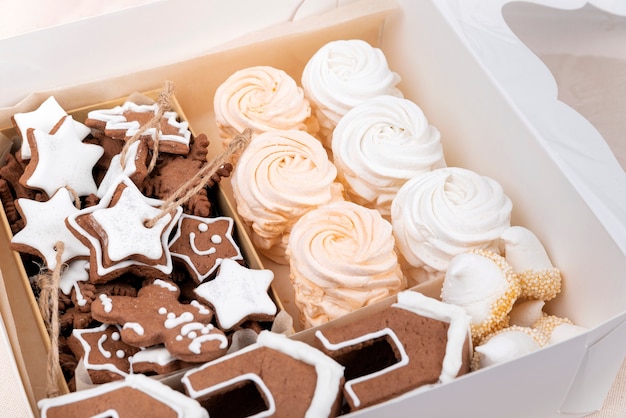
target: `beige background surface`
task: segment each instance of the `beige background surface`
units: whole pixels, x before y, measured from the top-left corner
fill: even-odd
[[[44,0],[0,0],[0,39],[8,38],[49,26],[53,26],[96,15],[152,2],[157,0],[65,0],[61,9],[58,2],[52,2]],[[2,379],[2,386],[0,390],[0,402],[3,406],[3,411],[7,416],[22,417],[32,416],[25,393],[21,389],[21,383],[19,373],[14,363],[13,356],[6,334],[4,319],[0,324],[0,375]],[[589,416],[593,418],[612,418],[626,416],[626,360],[625,360],[607,397],[601,410]],[[626,155],[617,157],[622,161],[626,161]]]

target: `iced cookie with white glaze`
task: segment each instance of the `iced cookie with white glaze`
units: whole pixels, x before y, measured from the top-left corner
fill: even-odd
[[[48,196],[52,196],[58,189],[63,187],[70,188],[78,197],[96,193],[97,187],[93,175],[93,169],[104,152],[103,148],[97,145],[84,143],[81,136],[76,130],[74,122],[71,116],[66,116],[49,132],[31,128],[27,130],[27,138],[31,153],[31,158],[19,180],[24,186],[44,191]]]
[[[305,343],[268,331],[262,331],[255,343],[247,346],[242,349],[189,371],[183,376],[182,381],[186,393],[208,410],[211,417],[250,416],[305,417],[333,417],[339,415],[341,403],[341,389],[343,381],[343,367],[320,351]]]
[[[383,310],[347,324],[328,326],[316,331],[313,346],[324,352],[345,367],[345,383],[343,391],[350,411],[358,410],[396,397],[413,389],[448,382],[469,371],[471,354],[470,319],[463,309],[411,291],[398,292],[397,302]]]
[[[290,234],[288,252],[290,263],[290,277],[295,293],[295,301],[301,315],[301,321],[305,327],[316,326],[383,299],[405,289],[406,283],[400,268],[395,250],[391,224],[381,216],[379,212],[348,201],[341,201],[319,207],[307,213],[295,223]]]
[[[443,278],[451,260],[457,255],[475,249],[499,252],[500,236],[510,225],[512,203],[499,184],[494,180],[467,169],[456,167],[446,167],[437,169],[415,177],[405,183],[398,192],[392,203],[391,210],[391,220],[404,271],[412,284]]]
[[[339,121],[332,135],[332,148],[333,162],[338,169],[339,177],[352,201],[380,211],[383,216],[390,217],[391,203],[401,186],[410,179],[420,174],[446,166],[438,129],[429,124],[422,110],[413,102],[403,98],[386,95],[369,99],[349,110]]]
[[[101,131],[110,138],[127,140],[132,137],[158,113],[160,104],[137,104],[131,101],[127,101],[121,105],[108,109],[98,109],[89,112],[85,124],[94,129]],[[158,122],[158,128],[152,127],[145,130],[142,134],[142,138],[148,139],[148,145],[153,149],[155,140],[158,134],[159,152],[187,155],[191,138],[188,122],[178,120],[178,114],[173,111],[165,111]]]
[[[250,269],[241,265],[236,261],[227,258],[222,261],[215,279],[203,283],[196,287],[194,292],[198,299],[214,309],[218,326],[224,330],[229,330],[248,320],[269,321],[277,314],[277,307],[269,295],[268,290],[275,274],[270,270]]]
[[[352,108],[370,98],[382,95],[403,96],[396,86],[401,81],[398,74],[390,70],[385,56],[381,49],[374,47],[365,41],[357,39],[332,41],[322,46],[308,61],[303,71],[301,80],[306,98],[310,101],[320,125],[320,133],[326,147],[330,149],[331,133],[341,118]]]
[[[238,213],[251,229],[251,239],[258,251],[277,263],[289,264],[285,252],[289,233],[294,223],[303,215],[316,207],[335,201],[343,200],[343,186],[336,181],[337,171],[320,142],[314,137],[303,131],[292,130],[266,132],[256,137],[242,153],[235,167],[231,180]]]
[[[241,252],[232,235],[234,223],[233,219],[229,217],[223,217],[205,218],[191,215],[183,214],[179,219],[175,235],[171,240],[169,246],[172,257],[181,261],[193,279],[199,284],[213,275],[224,259],[229,259],[238,261],[243,259]]]
[[[35,111],[15,113],[11,119],[18,132],[22,140],[21,144],[20,153],[22,159],[27,160],[31,158],[31,151],[29,143],[27,139],[27,131],[30,129],[36,129],[48,133],[58,124],[60,120],[67,116],[66,112],[58,102],[54,96],[49,96]],[[73,123],[76,134],[81,141],[87,137],[90,133],[91,129],[82,123],[74,120]]]
[[[228,77],[217,89],[214,96],[214,105],[215,117],[220,137],[224,147],[237,135],[249,128],[254,136],[264,132],[275,130],[303,130],[315,135],[317,128],[316,118],[311,118],[311,107],[301,87],[296,84],[295,80],[284,71],[270,66],[254,66],[239,70]]]
[[[46,398],[39,401],[38,405],[42,418],[65,418],[73,416],[93,417],[116,416],[114,417],[149,416],[188,418],[208,418],[208,413],[198,402],[160,382],[152,378],[139,374],[128,374],[124,380],[108,383],[91,388],[53,398]]]
[[[136,297],[100,295],[92,304],[91,311],[94,318],[104,323],[119,324],[122,328],[120,334],[123,341],[136,347],[148,347],[162,343],[173,356],[185,361],[194,362],[210,361],[226,353],[228,342],[224,333],[212,325],[213,311],[200,304],[184,304],[177,301],[181,290],[171,282],[158,279],[151,284],[147,284],[140,289]]]
[[[97,205],[85,208],[68,216],[66,223],[75,236],[90,249],[90,280],[94,283],[103,283],[114,279],[128,271],[141,276],[166,278],[172,271],[172,262],[168,243],[169,235],[182,211],[180,205],[160,218],[162,201],[145,197],[128,177],[120,177],[116,186],[110,188]],[[147,221],[156,219],[155,225],[148,226]]]

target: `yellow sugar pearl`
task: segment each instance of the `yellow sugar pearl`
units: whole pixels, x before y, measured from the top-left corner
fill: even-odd
[[[561,290],[561,284],[562,280],[560,270],[556,268],[546,269],[547,270],[535,271],[530,270],[523,272],[517,274],[521,284],[521,297],[529,299],[542,300],[552,300]]]

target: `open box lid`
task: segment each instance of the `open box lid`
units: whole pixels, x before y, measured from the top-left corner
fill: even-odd
[[[449,22],[462,41],[533,130],[538,140],[572,182],[582,197],[600,220],[622,251],[626,255],[626,173],[615,155],[626,152],[616,139],[609,145],[596,126],[573,108],[577,103],[561,101],[568,96],[565,91],[559,92],[564,83],[557,84],[554,74],[560,79],[557,66],[548,67],[537,54],[560,54],[572,57],[607,58],[622,66],[622,73],[626,62],[626,50],[623,46],[626,33],[626,3],[607,0],[574,0],[565,2],[557,0],[534,0],[527,2],[504,0],[490,1],[472,0],[462,1],[443,0],[435,2],[440,11]],[[620,130],[621,139],[626,136],[626,126],[623,117],[600,118],[613,121],[621,120],[621,126],[604,127],[603,132]],[[611,106],[608,100],[604,112],[623,113],[625,105]],[[593,105],[601,105],[603,101],[599,100]]]

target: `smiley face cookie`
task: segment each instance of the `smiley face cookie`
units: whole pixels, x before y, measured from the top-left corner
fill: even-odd
[[[197,283],[201,283],[211,276],[224,259],[239,260],[243,259],[239,248],[232,237],[233,225],[233,219],[228,217],[206,218],[184,214],[179,218],[177,231],[170,244],[170,250],[172,257],[181,260],[189,273]]]

